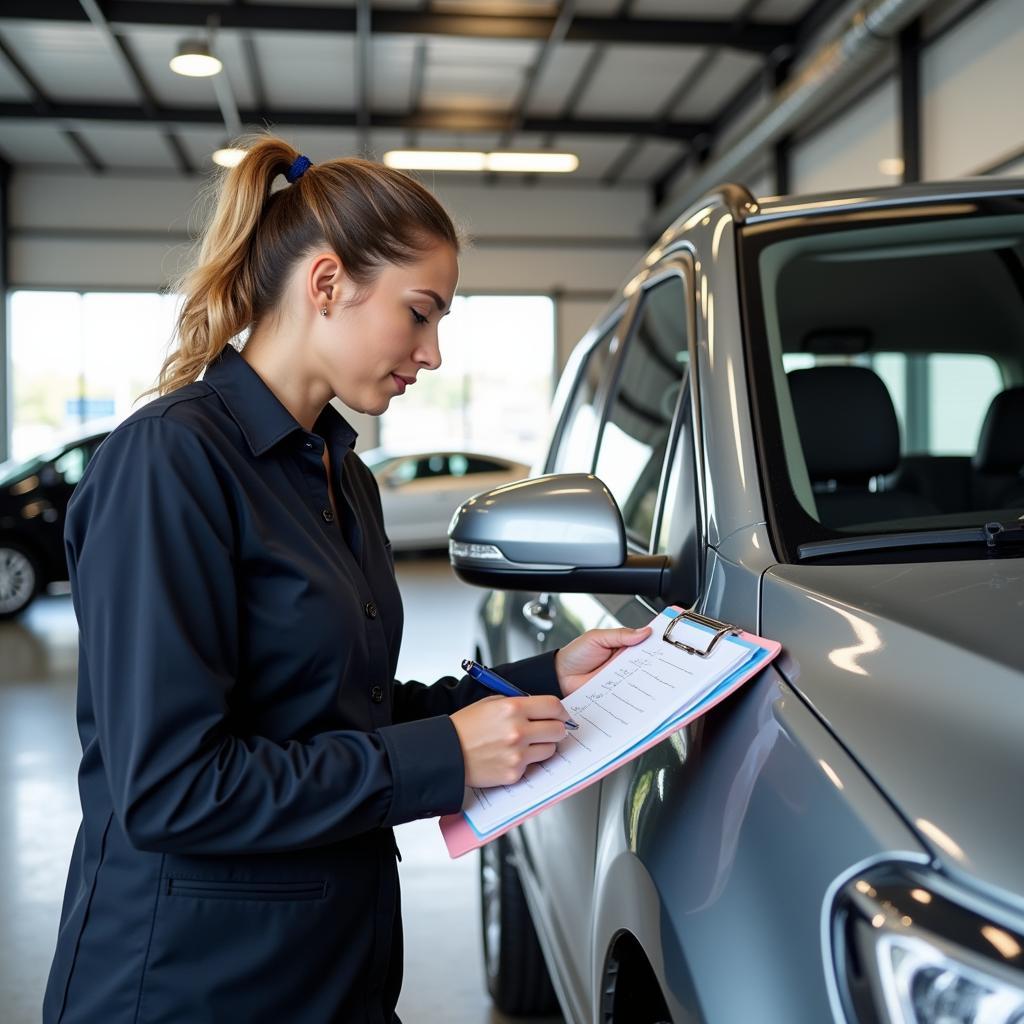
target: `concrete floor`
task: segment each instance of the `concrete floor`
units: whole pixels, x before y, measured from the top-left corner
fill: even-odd
[[[36,1024],[55,938],[67,866],[80,815],[75,779],[80,751],[74,719],[77,660],[77,627],[69,595],[49,595],[38,600],[20,621],[0,624],[0,1019],[6,1024]],[[400,826],[397,837],[402,851],[403,906],[406,929],[406,978],[398,1010],[406,1024],[502,1024],[507,1020],[491,1008],[485,987],[480,949],[477,855],[451,861],[433,819]],[[406,607],[406,627],[398,678],[428,681],[457,672],[459,660],[471,653],[472,617],[483,593],[458,582],[443,558],[400,559],[397,567]]]

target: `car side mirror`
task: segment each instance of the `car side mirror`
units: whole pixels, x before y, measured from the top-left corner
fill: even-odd
[[[554,474],[507,484],[472,497],[457,508],[449,527],[449,557],[456,575],[468,583],[494,589],[518,589],[551,592],[592,592],[659,596],[669,560],[663,556],[627,554],[625,527],[615,499],[602,481],[591,474]]]

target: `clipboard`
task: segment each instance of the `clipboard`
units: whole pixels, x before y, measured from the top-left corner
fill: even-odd
[[[733,625],[673,606],[664,610],[662,614],[675,613],[667,624],[662,640],[694,657],[706,657],[724,637],[731,636],[757,650],[756,654],[723,680],[702,701],[649,736],[605,766],[583,780],[482,836],[477,834],[462,811],[439,818],[440,829],[451,858],[455,859],[492,841],[545,809],[586,788],[639,756],[674,732],[690,724],[720,703],[757,674],[780,653],[781,643],[752,634]],[[697,626],[709,635],[708,643],[702,649],[686,644],[672,637],[674,627],[683,620]]]

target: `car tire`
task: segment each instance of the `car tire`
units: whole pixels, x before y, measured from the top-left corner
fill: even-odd
[[[41,581],[38,561],[29,549],[17,542],[0,539],[0,620],[13,618],[21,614],[29,605],[39,592]]]
[[[511,844],[507,836],[502,836],[481,848],[480,867],[481,918],[485,970],[488,989],[495,1005],[501,1012],[510,1016],[541,1016],[558,1012],[558,1005],[514,861]]]

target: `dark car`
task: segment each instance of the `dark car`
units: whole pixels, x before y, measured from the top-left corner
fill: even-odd
[[[63,542],[63,531],[67,506],[73,491],[94,453],[109,432],[109,428],[70,441],[44,454],[25,461],[13,461],[0,464],[0,619],[12,618],[23,612],[37,595],[51,583],[67,581],[68,574]]]

